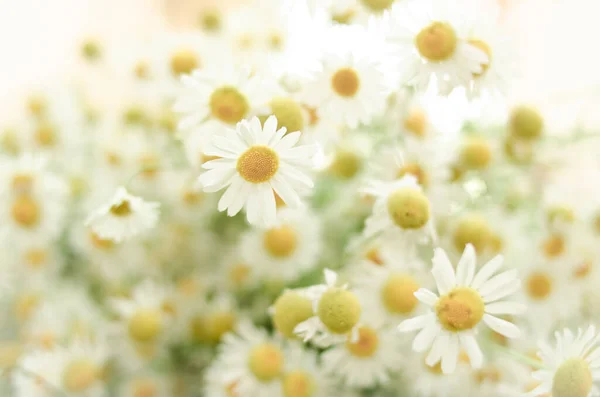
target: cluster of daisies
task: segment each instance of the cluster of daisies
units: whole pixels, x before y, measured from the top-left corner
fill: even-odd
[[[588,397],[600,394],[600,292],[600,197],[589,186],[600,177],[600,163],[578,139],[594,135],[581,132],[558,139],[539,105],[505,100],[515,66],[494,0],[257,0],[235,10],[203,9],[193,30],[160,32],[134,48],[112,48],[91,37],[82,43],[81,62],[88,74],[32,92],[17,119],[0,127],[0,244],[2,248],[0,295],[3,312],[0,343],[0,395],[20,397],[331,397],[405,396],[424,397]],[[95,94],[99,86],[108,92],[108,101]]]

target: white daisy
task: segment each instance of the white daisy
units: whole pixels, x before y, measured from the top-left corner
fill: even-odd
[[[434,80],[437,84],[438,90],[444,93],[450,93],[457,85],[464,85],[471,81],[474,73],[482,73],[482,65],[488,64],[488,56],[478,48],[465,40],[465,27],[460,25],[465,19],[463,15],[468,8],[468,2],[461,0],[436,0],[418,1],[401,2],[393,7],[389,21],[389,40],[398,47],[398,55],[401,59],[401,63],[405,68],[403,79],[407,85],[412,86],[424,92]]]
[[[277,215],[277,226],[266,229],[257,229],[249,231],[243,239],[242,244],[242,256],[260,278],[281,281],[291,281],[297,278],[303,273],[314,267],[321,251],[321,229],[320,220],[309,211],[289,208],[282,208]]]
[[[262,128],[260,121],[255,117],[249,122],[243,121],[238,124],[236,130],[228,130],[224,136],[214,136],[211,146],[204,151],[205,155],[221,157],[218,159],[209,161],[202,166],[208,170],[197,179],[206,192],[215,192],[227,187],[218,204],[219,211],[227,210],[228,216],[234,216],[244,207],[250,224],[269,226],[276,223],[276,194],[290,207],[302,206],[299,194],[305,193],[314,186],[306,172],[311,168],[317,147],[312,145],[295,146],[300,137],[300,131],[287,134],[285,128],[277,130],[277,119],[271,115]]]
[[[286,361],[282,379],[282,395],[287,396],[304,396],[309,395],[312,397],[332,397],[338,395],[336,382],[324,371],[317,356],[316,352],[309,350],[301,344],[294,342],[287,346],[285,352]]]
[[[417,397],[435,397],[446,396],[453,397],[464,396],[466,391],[465,385],[468,384],[470,371],[463,365],[459,366],[456,371],[450,374],[443,374],[440,362],[433,366],[428,365],[426,362],[427,353],[415,353],[407,355],[407,361],[403,364],[404,374],[403,379],[411,380],[408,384],[408,390],[412,391]]]
[[[516,270],[507,271],[494,276],[504,261],[501,256],[497,256],[487,263],[475,275],[476,255],[473,246],[468,244],[457,266],[456,272],[443,249],[437,248],[434,255],[432,273],[435,279],[439,295],[425,289],[418,290],[415,294],[420,301],[432,307],[431,312],[402,322],[399,326],[400,332],[420,331],[413,343],[413,350],[420,352],[430,349],[426,360],[429,366],[441,361],[443,373],[450,373],[455,370],[459,354],[461,348],[465,349],[473,368],[480,368],[483,362],[483,356],[476,339],[477,329],[482,320],[493,330],[511,339],[520,335],[519,329],[510,322],[500,319],[495,315],[518,314],[524,312],[524,306],[519,303],[501,300],[517,291],[520,286]]]
[[[112,240],[119,242],[137,235],[151,229],[157,224],[159,216],[159,203],[147,202],[141,198],[132,195],[123,187],[119,187],[117,191],[109,203],[92,212],[85,222],[88,227],[101,238]]]
[[[355,294],[349,290],[347,285],[337,286],[337,274],[327,268],[324,272],[326,283],[308,288],[306,292],[313,302],[313,316],[294,327],[294,333],[303,338],[304,342],[310,341],[321,347],[327,347],[333,344],[349,341],[355,341],[359,338],[358,325],[362,310],[361,304]]]
[[[579,328],[576,336],[571,330],[567,329],[555,333],[557,347],[553,348],[546,343],[540,343],[538,355],[542,361],[542,368],[534,373],[533,377],[542,383],[531,391],[526,396],[539,396],[550,392],[553,397],[585,397],[596,396],[600,394],[598,383],[600,379],[600,358],[599,337],[594,326],[590,326],[585,330]]]

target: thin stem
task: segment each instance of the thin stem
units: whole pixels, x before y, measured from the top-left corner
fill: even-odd
[[[506,348],[497,344],[492,344],[492,347],[500,352],[512,357],[518,361],[522,363],[537,369],[543,369],[544,367],[543,363],[519,352],[513,349]]]

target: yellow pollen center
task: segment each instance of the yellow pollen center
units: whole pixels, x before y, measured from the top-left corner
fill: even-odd
[[[270,104],[272,114],[276,116],[279,127],[285,127],[288,133],[293,132],[300,131],[300,132],[304,130],[304,115],[302,107],[297,102],[290,98],[283,97],[273,98]]]
[[[26,251],[25,256],[25,260],[27,265],[31,268],[35,269],[39,269],[47,263],[48,259],[48,253],[45,249],[41,248],[34,248]]]
[[[361,0],[362,4],[369,9],[374,12],[381,12],[391,7],[395,0]]]
[[[40,117],[45,113],[47,105],[45,100],[41,97],[37,96],[33,96],[28,99],[27,103],[27,107],[31,114],[37,117]]]
[[[429,178],[425,170],[417,163],[413,162],[410,162],[403,165],[398,171],[397,178],[401,178],[406,175],[409,174],[415,177],[420,185],[424,187],[428,186]]]
[[[137,380],[134,385],[132,389],[133,389],[133,397],[158,397],[158,391],[157,387],[153,381],[148,379],[143,379],[141,380]]]
[[[553,282],[549,275],[545,273],[541,272],[533,272],[528,276],[526,283],[526,291],[528,295],[531,299],[538,300],[542,300],[546,298],[551,294],[552,290]]]
[[[149,78],[149,68],[148,64],[144,61],[139,61],[135,66],[133,72],[134,70],[134,74],[139,80],[144,80]]]
[[[492,235],[492,232],[486,219],[478,214],[470,214],[461,218],[454,232],[453,239],[454,245],[457,250],[462,252],[468,243],[472,244],[477,253],[481,254],[488,246]]]
[[[555,258],[563,254],[565,250],[565,242],[563,237],[559,235],[552,235],[546,239],[543,243],[542,248],[545,255],[549,258]]]
[[[101,55],[101,49],[100,44],[93,40],[89,40],[85,42],[84,42],[81,49],[83,57],[88,60],[93,61],[98,59]]]
[[[291,371],[284,375],[283,380],[283,393],[284,397],[312,397],[315,390],[315,383],[313,377],[305,371],[297,370],[295,371]]]
[[[298,240],[296,231],[292,227],[285,225],[268,230],[264,234],[264,246],[270,255],[279,258],[283,258],[288,257],[293,254],[297,246]]]
[[[542,135],[544,123],[542,118],[538,111],[532,107],[524,105],[515,108],[511,113],[509,121],[509,129],[511,134],[516,137],[526,140],[533,140],[538,138]]]
[[[312,302],[308,299],[293,291],[287,291],[280,296],[275,302],[274,305],[273,324],[276,329],[287,338],[296,338],[294,330],[297,325],[313,316],[313,311]]]
[[[14,192],[17,193],[29,193],[33,187],[34,179],[33,175],[27,174],[17,174],[13,176],[11,185]]]
[[[220,30],[222,21],[221,18],[221,14],[219,10],[215,8],[209,8],[204,10],[200,16],[200,26],[207,32],[215,32]]]
[[[439,62],[444,61],[452,57],[455,52],[458,43],[456,34],[452,26],[444,22],[433,22],[432,24],[422,30],[416,37],[416,46],[421,56],[432,62]]]
[[[338,150],[335,154],[333,161],[330,166],[330,170],[332,174],[339,178],[347,180],[353,178],[361,169],[363,165],[363,159],[356,152],[348,150]]]
[[[197,56],[193,50],[187,49],[181,49],[172,54],[170,61],[170,65],[172,73],[176,76],[183,74],[190,74],[194,70],[198,68],[200,63]]]
[[[491,47],[485,42],[481,40],[477,39],[472,39],[467,42],[479,50],[485,53],[488,58],[488,63],[481,64],[481,68],[482,68],[481,72],[477,73],[473,73],[473,77],[478,77],[484,74],[488,69],[491,63],[492,59],[492,54]]]
[[[236,168],[240,176],[248,182],[257,184],[269,181],[276,173],[279,168],[279,158],[276,152],[272,149],[270,147],[257,145],[249,148],[238,158]]]
[[[141,310],[134,314],[129,320],[128,328],[130,337],[139,342],[151,342],[157,338],[162,331],[163,327],[162,314],[157,310],[153,310],[148,309],[144,310]]]
[[[390,194],[387,201],[387,207],[389,214],[396,225],[404,229],[419,229],[426,225],[430,217],[430,206],[428,198],[420,191],[414,188],[408,187],[403,187]]]
[[[419,289],[419,285],[411,276],[403,274],[392,274],[384,284],[381,292],[384,305],[389,312],[400,314],[409,314],[416,308],[418,301],[414,294]]]
[[[492,159],[492,151],[489,142],[482,138],[469,138],[462,146],[460,154],[460,162],[463,168],[469,170],[482,170],[488,167]]]
[[[282,351],[276,346],[269,343],[266,343],[255,346],[251,351],[249,357],[249,367],[251,371],[257,379],[263,382],[268,382],[280,376],[283,370],[284,357]]]
[[[360,318],[361,310],[361,306],[356,295],[349,291],[339,288],[331,287],[322,296],[318,303],[317,314],[322,323],[334,334],[348,334],[358,322]]]
[[[246,116],[249,111],[249,105],[246,98],[237,88],[230,86],[225,86],[215,90],[211,95],[209,103],[212,116],[228,124],[235,124],[242,120]]]
[[[47,148],[55,146],[57,142],[57,135],[54,127],[47,123],[41,123],[37,128],[35,132],[35,139],[38,144],[43,147]]]
[[[217,311],[205,315],[192,318],[190,325],[191,327],[192,334],[197,341],[207,343],[215,344],[221,341],[221,337],[228,332],[232,331],[237,321],[235,314],[229,311]]]
[[[427,119],[426,115],[424,111],[420,109],[412,109],[409,113],[404,120],[404,125],[405,129],[416,136],[421,138],[426,135],[427,125]]]
[[[589,366],[587,362],[580,358],[573,358],[568,360],[567,360],[559,367],[554,376],[552,387],[552,397],[587,397],[592,390],[593,382],[592,374]]]
[[[348,98],[355,96],[359,89],[360,85],[360,81],[359,77],[357,73],[354,69],[350,68],[343,68],[336,71],[332,77],[331,81],[331,85],[334,92],[340,96]]]
[[[36,201],[28,195],[21,195],[14,200],[11,210],[11,214],[14,221],[19,225],[26,228],[30,228],[35,227],[39,223],[41,216],[41,209]]]
[[[120,217],[124,217],[129,216],[132,212],[129,202],[125,200],[118,204],[111,206],[110,211],[114,216]]]
[[[358,331],[359,335],[358,340],[354,343],[350,341],[346,342],[346,347],[351,354],[357,357],[361,358],[365,358],[372,357],[377,351],[379,344],[379,338],[375,330],[369,327],[360,327]]]
[[[233,265],[229,271],[229,278],[232,284],[237,287],[241,287],[248,279],[250,275],[251,271],[251,267],[242,263]]]
[[[89,388],[97,381],[100,374],[100,370],[94,363],[87,359],[79,359],[68,364],[63,375],[63,382],[65,387],[69,392],[78,393],[82,392]]]
[[[144,124],[148,122],[148,119],[143,109],[139,106],[133,105],[126,109],[123,115],[123,119],[126,124]]]
[[[440,323],[447,331],[458,332],[468,330],[474,328],[481,320],[484,314],[484,303],[479,293],[471,288],[465,287],[458,287],[441,297],[436,304],[436,312]]]

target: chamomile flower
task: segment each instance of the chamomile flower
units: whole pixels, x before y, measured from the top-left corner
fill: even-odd
[[[450,374],[443,374],[440,362],[433,366],[428,365],[426,362],[427,353],[414,353],[408,355],[403,369],[405,370],[405,379],[411,379],[407,389],[411,391],[418,397],[461,396],[465,394],[465,387],[469,379],[468,377],[469,373],[462,365],[457,368],[457,370]]]
[[[286,290],[276,299],[274,303],[269,309],[269,313],[272,318],[273,326],[280,334],[289,339],[298,339],[295,330],[297,325],[313,317],[313,304],[310,293],[307,289],[294,289],[292,290]]]
[[[126,380],[122,382],[119,388],[119,396],[126,397],[169,397],[172,395],[174,386],[168,377],[156,371],[148,370],[141,373],[138,372],[128,376]]]
[[[208,170],[199,177],[198,181],[206,192],[215,192],[227,187],[218,204],[219,211],[227,211],[228,216],[235,216],[244,206],[249,224],[268,226],[276,223],[276,194],[290,207],[302,206],[299,195],[305,193],[314,186],[312,180],[306,173],[312,166],[313,159],[317,148],[312,145],[295,146],[300,137],[300,132],[293,132],[286,135],[285,127],[277,130],[277,119],[272,116],[262,125],[256,116],[249,122],[243,121],[238,124],[236,130],[230,130],[223,136],[215,136],[211,142],[211,146],[204,151],[205,155],[221,157],[203,164],[203,168]]]
[[[389,34],[388,39],[397,46],[398,55],[406,66],[403,78],[406,85],[414,87],[421,91],[425,91],[434,80],[437,84],[438,90],[443,93],[449,93],[457,86],[466,84],[473,79],[473,73],[481,73],[483,68],[489,61],[487,55],[480,49],[466,40],[465,33],[465,27],[460,25],[464,19],[462,15],[469,3],[463,1],[428,0],[423,2],[419,1],[410,1],[393,7],[389,21]]]
[[[303,338],[304,342],[310,341],[319,346],[326,347],[330,345],[347,341],[355,341],[359,338],[358,327],[362,310],[361,304],[356,294],[349,290],[347,285],[337,286],[337,274],[326,268],[325,273],[326,284],[311,287],[307,291],[313,303],[313,316],[297,325],[293,332]]]
[[[86,220],[86,224],[98,237],[119,242],[140,234],[154,227],[158,221],[159,215],[159,203],[147,202],[139,197],[131,195],[124,187],[119,187],[109,203],[104,205],[92,212]]]
[[[600,349],[598,349],[598,335],[594,326],[590,326],[586,330],[579,328],[576,335],[569,329],[555,332],[556,347],[554,348],[545,343],[540,343],[538,355],[542,361],[542,368],[534,373],[533,377],[541,383],[526,395],[531,397],[549,393],[554,397],[582,397],[597,396],[600,392],[597,384],[600,380],[600,373],[597,369],[600,365]]]
[[[321,251],[321,242],[320,221],[311,213],[303,209],[283,208],[278,212],[276,226],[265,229],[250,230],[244,238],[242,244],[242,255],[260,278],[284,281],[294,280],[303,273],[314,267]]]
[[[285,352],[286,359],[284,371],[282,378],[282,395],[288,397],[300,397],[308,394],[315,397],[329,397],[336,396],[340,393],[336,390],[337,385],[335,381],[323,371],[323,367],[320,363],[316,353],[305,348],[303,345],[296,342],[287,346]]]
[[[483,362],[483,356],[476,339],[477,328],[482,321],[493,330],[509,338],[513,338],[519,336],[519,330],[514,324],[495,316],[507,314],[518,314],[524,311],[524,306],[516,302],[504,301],[505,298],[518,290],[520,286],[516,271],[509,271],[494,275],[502,264],[503,258],[498,256],[490,260],[475,274],[476,258],[475,250],[471,245],[467,245],[455,271],[444,250],[440,248],[435,249],[432,273],[436,282],[439,296],[426,289],[420,289],[415,294],[420,301],[432,307],[430,312],[402,322],[399,326],[400,332],[420,331],[413,343],[413,350],[420,352],[430,349],[426,361],[429,366],[441,361],[443,373],[451,373],[455,370],[459,354],[461,348],[465,349],[473,368],[480,368]]]

